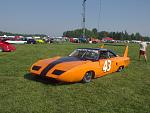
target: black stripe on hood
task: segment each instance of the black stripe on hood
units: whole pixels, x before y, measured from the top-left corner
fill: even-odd
[[[45,69],[44,68],[40,75],[42,76],[46,76],[47,72],[52,69],[55,65],[65,62],[77,61],[81,61],[82,60],[76,57],[64,57],[62,58],[61,58],[49,64],[48,65]]]

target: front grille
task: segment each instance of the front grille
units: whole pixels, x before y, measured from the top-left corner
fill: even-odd
[[[56,70],[56,68],[52,73],[52,74],[59,75],[63,74],[65,71],[60,70]]]
[[[39,66],[34,66],[33,65],[32,70],[34,70],[38,71],[41,67]]]

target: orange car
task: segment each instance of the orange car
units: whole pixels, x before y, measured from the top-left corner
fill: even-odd
[[[35,63],[31,66],[30,71],[33,75],[38,76],[44,77],[53,78],[60,81],[67,82],[80,82],[78,81],[86,82],[90,82],[92,78],[97,78],[113,72],[120,71],[129,64],[130,60],[131,59],[127,56],[128,54],[128,47],[127,45],[123,56],[119,56],[115,54],[112,50],[110,50],[103,48],[81,48],[77,49],[71,53],[68,57],[57,57],[40,60]]]

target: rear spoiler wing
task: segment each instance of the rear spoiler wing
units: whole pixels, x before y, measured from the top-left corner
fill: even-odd
[[[104,48],[104,45],[111,46],[125,46],[125,48],[124,52],[123,57],[127,57],[128,55],[128,45],[123,45],[119,44],[121,45],[117,44],[119,45],[111,44],[104,44],[100,46],[100,48]]]

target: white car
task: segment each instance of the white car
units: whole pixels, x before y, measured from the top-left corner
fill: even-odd
[[[11,40],[6,40],[8,41],[4,41],[11,44],[26,44],[27,42],[28,41],[17,40],[19,41]]]

